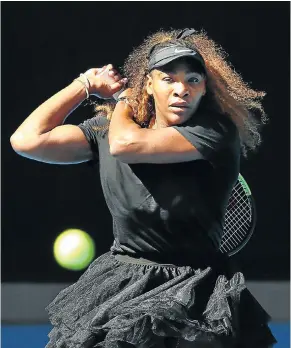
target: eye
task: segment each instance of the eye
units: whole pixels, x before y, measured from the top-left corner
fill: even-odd
[[[189,81],[188,79],[189,83],[195,83],[196,84],[200,82],[200,79],[196,77],[191,77],[190,79],[189,77]]]
[[[173,82],[173,79],[170,77],[164,77],[162,80],[169,83]]]

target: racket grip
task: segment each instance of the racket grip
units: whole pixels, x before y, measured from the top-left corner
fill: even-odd
[[[125,91],[126,88],[124,86],[121,90],[113,94],[113,98],[117,101],[120,94],[124,91]]]

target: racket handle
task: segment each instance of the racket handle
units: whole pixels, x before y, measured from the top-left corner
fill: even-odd
[[[121,90],[113,94],[113,98],[117,101],[120,94],[124,91],[125,91],[126,88],[123,87]]]

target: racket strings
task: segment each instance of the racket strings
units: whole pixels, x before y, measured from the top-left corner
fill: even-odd
[[[220,250],[224,252],[228,252],[233,249],[237,247],[237,245],[241,244],[247,236],[252,219],[252,208],[250,202],[246,193],[243,187],[239,181],[233,189],[231,197],[226,211],[224,224],[223,235],[221,243]]]
[[[242,229],[239,231],[235,231],[233,232],[229,231],[228,233],[228,237],[225,237],[223,241],[222,240],[221,248],[223,249],[227,248],[231,248],[235,247],[243,242],[244,240],[248,235],[247,231],[246,229]]]
[[[231,213],[230,211],[229,211],[225,219],[225,227],[226,231],[235,227],[239,226],[243,228],[245,223],[246,225],[251,222],[250,221],[251,215],[250,216],[251,212],[250,206],[248,200],[243,200],[245,201],[240,201],[238,205],[237,203],[236,209],[232,209]]]
[[[243,240],[248,231],[248,228],[250,224],[250,216],[249,212],[242,212],[240,215],[236,214],[237,215],[233,214],[233,215],[226,223],[223,243],[222,244],[226,243],[232,238],[236,241],[241,242],[239,241]]]
[[[246,207],[242,204],[245,202],[248,202],[248,199],[245,193],[242,188],[243,187],[236,187],[234,191],[232,193],[231,200],[228,206],[227,210],[226,215],[230,216],[230,212],[228,212],[232,209],[240,209]],[[233,201],[235,201],[235,205],[234,206]]]

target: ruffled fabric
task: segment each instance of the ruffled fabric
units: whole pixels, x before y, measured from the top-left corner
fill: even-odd
[[[192,341],[193,347],[270,348],[275,341],[267,325],[269,317],[245,287],[245,282],[242,273],[236,271],[229,280],[223,273],[218,275],[213,268],[194,269],[189,266],[157,265],[133,264],[117,260],[109,251],[94,261],[76,283],[63,290],[47,308],[51,322],[54,327],[49,335],[50,341],[45,348],[87,348],[98,347],[109,348],[132,347],[146,348],[151,347],[183,347],[182,341],[189,345]]]

